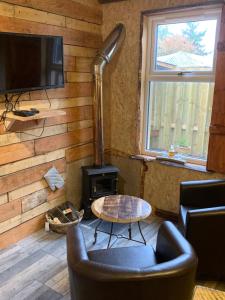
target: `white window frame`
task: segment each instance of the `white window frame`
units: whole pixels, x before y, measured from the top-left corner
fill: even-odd
[[[141,103],[140,108],[141,114],[140,139],[139,148],[141,154],[155,157],[163,153],[146,149],[147,139],[147,129],[148,118],[147,114],[149,97],[149,83],[152,81],[158,81],[191,82],[215,82],[216,50],[219,34],[219,27],[221,16],[222,5],[215,5],[215,6],[184,9],[150,15],[145,15],[143,21],[142,50],[141,82]],[[156,35],[157,25],[167,24],[176,22],[177,23],[192,21],[198,21],[209,20],[217,18],[217,27],[214,51],[214,58],[212,71],[193,71],[188,73],[177,71],[167,71],[155,70],[155,61],[157,48],[156,45]],[[195,158],[187,158],[187,162],[203,165],[206,165],[206,160]]]

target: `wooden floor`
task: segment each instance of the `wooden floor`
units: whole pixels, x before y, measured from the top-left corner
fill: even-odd
[[[54,300],[61,299],[70,300],[66,255],[66,247],[65,236],[42,230],[36,233],[6,249],[0,251],[0,300],[31,300],[36,299],[45,300]],[[99,233],[98,237],[97,244],[93,246],[93,235],[96,221],[83,221],[81,226],[84,233],[86,244],[88,249],[98,249],[106,247],[108,240],[108,236],[104,233]],[[152,217],[145,223],[141,223],[144,235],[149,243],[155,247],[157,232],[162,220],[157,217]],[[112,247],[127,246],[137,244],[133,242],[122,239],[118,239]],[[225,284],[213,282],[208,283],[204,282],[200,284],[220,289],[225,291]],[[127,230],[126,225],[118,225],[115,229],[116,232],[126,234]],[[132,228],[133,237],[137,239],[141,239],[136,225],[134,224]],[[103,229],[108,230],[106,222]]]

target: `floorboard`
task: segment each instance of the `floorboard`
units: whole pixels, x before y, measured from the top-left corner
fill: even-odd
[[[3,300],[57,300],[70,300],[70,296],[68,276],[66,256],[66,236],[55,233],[42,230],[31,235],[27,238],[5,249],[0,251],[0,299]],[[85,238],[86,245],[89,250],[105,248],[108,242],[108,235],[102,232],[98,233],[97,243],[93,246],[93,239],[94,229],[97,223],[97,219],[90,221],[82,221],[81,225]],[[145,222],[141,223],[142,230],[147,242],[155,247],[158,229],[162,221],[160,218],[153,216]],[[123,239],[115,240],[115,236],[112,241],[114,247],[138,245],[137,243]],[[199,284],[213,288],[216,288],[225,291],[225,283],[211,282],[200,282]],[[114,227],[116,233],[128,235],[128,226],[119,224]],[[136,224],[132,225],[132,235],[133,239],[142,240]],[[110,230],[109,224],[105,223],[101,229],[105,232]]]

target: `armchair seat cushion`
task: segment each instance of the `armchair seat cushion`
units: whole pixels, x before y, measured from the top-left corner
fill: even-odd
[[[131,268],[135,268],[142,269],[153,266],[153,265],[157,264],[155,253],[151,246],[148,245],[146,246],[124,247],[118,248],[103,249],[99,250],[89,251],[88,254],[89,259],[96,262],[109,265]]]

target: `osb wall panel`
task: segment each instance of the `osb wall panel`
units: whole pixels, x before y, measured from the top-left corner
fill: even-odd
[[[113,155],[112,160],[122,170],[122,180],[125,184],[125,191],[130,194],[141,195],[144,191],[144,197],[155,207],[177,213],[179,200],[179,183],[184,180],[190,180],[222,177],[222,175],[192,171],[188,169],[169,167],[156,163],[148,163],[148,167],[143,187],[140,181],[140,171],[143,167],[142,162],[138,162],[128,159],[128,155],[137,153],[136,143],[137,139],[139,115],[138,114],[140,102],[138,91],[138,79],[140,40],[140,30],[141,12],[145,10],[150,10],[166,8],[199,3],[206,3],[209,1],[191,0],[161,0],[157,1],[149,0],[131,0],[103,5],[103,37],[105,38],[118,22],[122,22],[126,26],[127,36],[121,50],[107,67],[105,79],[105,83],[106,91],[104,91],[105,97],[105,130],[107,133],[107,147],[124,154],[123,156]]]
[[[23,237],[39,228],[44,219],[43,214],[49,209],[63,202],[67,199],[79,205],[80,193],[76,193],[72,187],[81,185],[80,169],[80,164],[75,164],[81,160],[85,162],[86,157],[91,157],[93,153],[93,130],[92,97],[93,79],[91,71],[91,63],[102,40],[101,34],[102,12],[98,3],[93,1],[90,6],[89,1],[53,0],[11,0],[7,1],[0,1],[0,32],[10,32],[53,35],[62,35],[64,39],[64,58],[65,84],[64,88],[33,92],[22,95],[20,107],[26,109],[34,106],[40,109],[64,110],[66,114],[47,119],[38,123],[34,121],[24,122],[15,122],[9,131],[0,123],[0,248],[7,245],[5,239],[13,234],[13,238],[8,239],[9,243]],[[53,164],[66,180],[66,187],[53,193],[48,187],[43,176]],[[4,99],[0,96],[0,114],[4,109]],[[77,172],[78,176],[68,179],[72,175]],[[49,107],[48,97],[51,102],[51,107]]]
[[[179,210],[179,186],[181,181],[202,180],[220,178],[224,178],[224,175],[210,172],[203,172],[189,169],[182,167],[175,167],[171,165],[170,166],[154,161],[144,163],[140,160],[135,160],[128,157],[119,155],[115,153],[111,155],[111,163],[115,165],[120,169],[119,186],[119,193],[137,196],[143,198],[152,205],[153,210],[158,209],[173,213],[178,214]]]
[[[120,170],[119,174],[118,189],[120,194],[139,196],[140,196],[142,175],[142,170],[141,165],[139,161],[134,161],[129,158],[125,157],[113,156],[111,158],[111,163],[114,165],[118,166]]]
[[[181,181],[201,180],[219,178],[224,178],[224,175],[217,174],[208,172],[200,172],[188,169],[170,166],[163,165],[158,162],[147,162],[148,170],[145,175],[144,194],[144,198],[149,201],[154,208],[156,208],[167,211],[172,212],[177,214],[179,211],[179,186]]]

